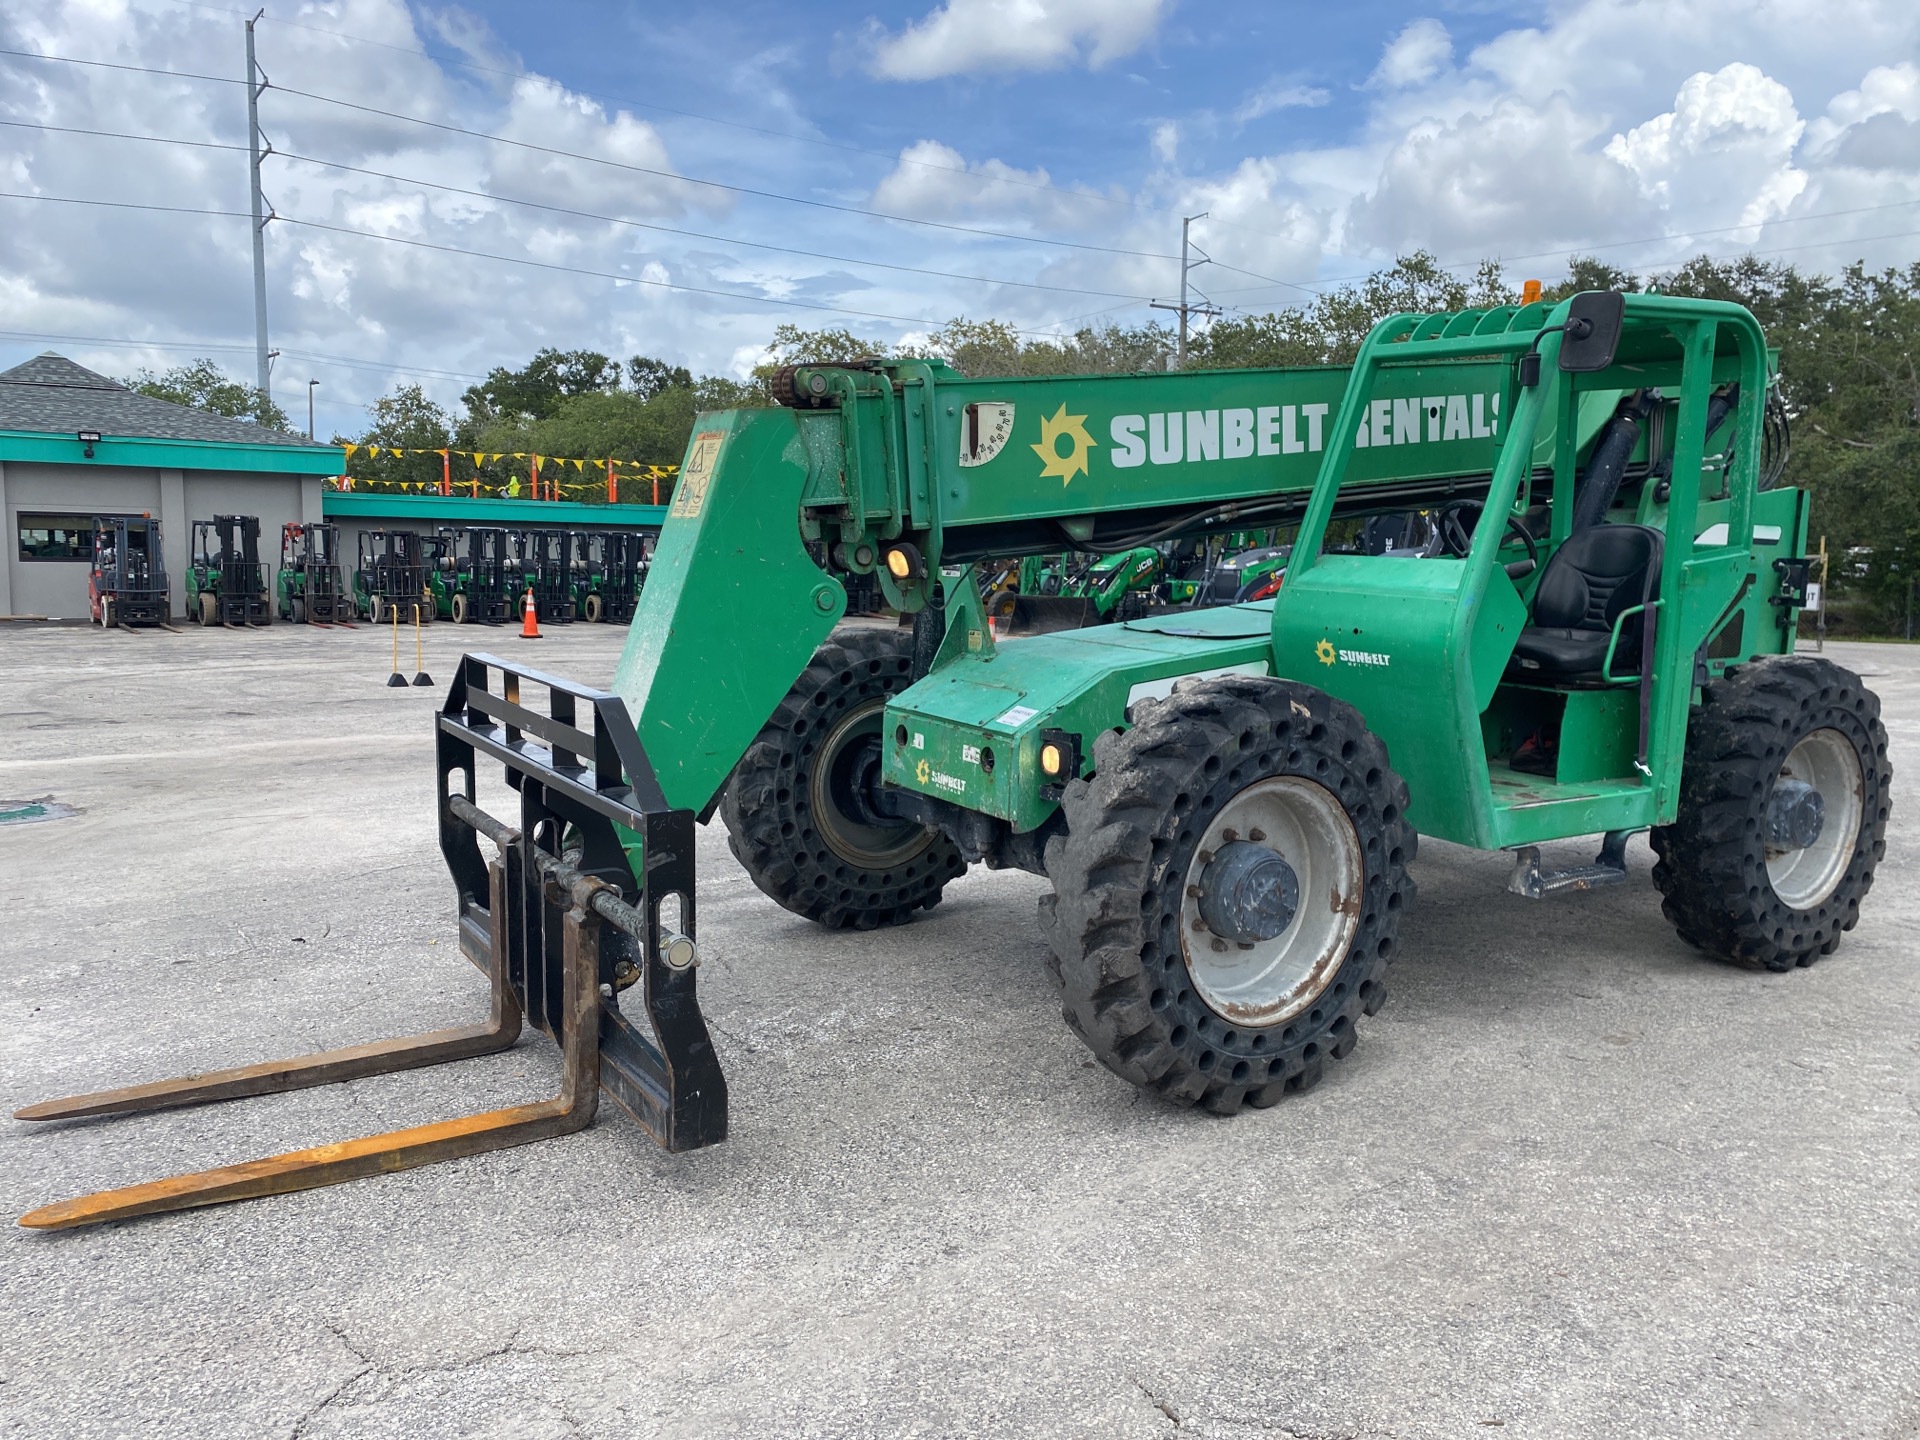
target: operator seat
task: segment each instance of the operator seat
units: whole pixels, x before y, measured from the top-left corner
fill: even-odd
[[[1569,685],[1602,683],[1602,668],[1613,626],[1622,612],[1656,598],[1663,551],[1663,534],[1646,526],[1601,523],[1572,534],[1549,559],[1535,592],[1530,623],[1520,632],[1507,678],[1532,684]],[[1612,671],[1621,676],[1638,674],[1644,612],[1627,620],[1614,654]]]

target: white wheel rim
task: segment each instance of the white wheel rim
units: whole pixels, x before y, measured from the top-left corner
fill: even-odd
[[[1362,913],[1365,872],[1360,840],[1340,800],[1323,786],[1298,776],[1264,778],[1233,796],[1208,825],[1189,864],[1181,910],[1182,947],[1195,990],[1208,1007],[1230,1024],[1251,1028],[1276,1026],[1308,1008],[1324,989],[1350,949]],[[1287,928],[1273,939],[1243,944],[1219,938],[1207,926],[1198,907],[1203,876],[1217,849],[1236,840],[1265,844],[1292,866],[1299,883],[1299,904]]]
[[[1766,847],[1768,878],[1776,896],[1791,909],[1806,911],[1822,903],[1834,893],[1854,858],[1864,809],[1864,778],[1859,756],[1852,742],[1837,729],[1825,728],[1812,731],[1797,743],[1782,766],[1779,776],[1809,784],[1821,797],[1824,813],[1820,834],[1812,845],[1797,849]]]

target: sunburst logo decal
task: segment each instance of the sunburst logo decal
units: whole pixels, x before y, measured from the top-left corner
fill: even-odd
[[[1329,639],[1324,638],[1316,644],[1316,656],[1323,665],[1332,666],[1336,661],[1337,656],[1335,647]]]
[[[1063,403],[1052,417],[1043,417],[1041,423],[1041,441],[1030,447],[1046,462],[1040,474],[1044,477],[1059,476],[1066,486],[1076,474],[1088,474],[1088,458],[1090,451],[1097,443],[1085,428],[1086,415],[1069,415]],[[1064,438],[1071,445],[1067,454],[1060,453],[1060,442]]]

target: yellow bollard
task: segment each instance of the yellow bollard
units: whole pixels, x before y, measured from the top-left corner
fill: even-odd
[[[388,606],[391,617],[393,660],[393,670],[386,684],[388,688],[405,688],[408,682],[398,669],[398,606]]]

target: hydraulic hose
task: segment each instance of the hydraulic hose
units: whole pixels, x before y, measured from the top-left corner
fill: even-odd
[[[1652,399],[1643,388],[1624,400],[1594,448],[1585,474],[1580,478],[1575,492],[1572,532],[1577,533],[1603,521],[1619,491],[1629,461],[1639,442],[1644,424],[1652,409]]]

